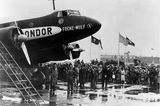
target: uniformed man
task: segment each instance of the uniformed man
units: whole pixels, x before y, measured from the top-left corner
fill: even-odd
[[[73,69],[75,74],[74,77],[75,77],[75,81],[74,84],[75,82],[75,86],[77,89],[79,82],[79,69],[78,65],[75,64]]]
[[[158,69],[158,77],[157,81],[158,85],[158,89],[160,90],[160,67],[158,67],[157,71]]]
[[[50,94],[51,96],[55,96],[56,84],[57,86],[58,72],[57,66],[58,65],[54,64],[49,67],[50,71]]]
[[[70,93],[73,94],[73,89],[74,77],[74,73],[72,64],[69,64],[67,75],[67,84],[68,82],[67,87],[67,93],[70,94]]]
[[[80,89],[83,89],[84,87],[85,82],[86,78],[86,71],[85,66],[86,65],[82,64],[80,69],[79,72],[79,79],[80,85]]]
[[[125,80],[125,75],[126,73],[124,68],[122,68],[121,71],[121,82],[123,85],[126,81]]]

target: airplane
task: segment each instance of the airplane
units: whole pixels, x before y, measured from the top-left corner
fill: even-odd
[[[48,15],[40,17],[35,18],[16,21],[0,24],[0,40],[5,46],[16,61],[19,65],[21,67],[29,67],[35,65],[39,63],[44,63],[50,61],[58,61],[63,60],[70,59],[70,53],[72,54],[72,58],[75,59],[79,57],[82,51],[80,48],[79,44],[69,44],[72,42],[80,40],[92,35],[98,31],[101,27],[101,23],[94,19],[86,16],[82,16],[78,10],[61,10],[59,11],[55,11],[52,13]]]

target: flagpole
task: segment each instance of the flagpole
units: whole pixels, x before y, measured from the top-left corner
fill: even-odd
[[[120,50],[120,46],[119,37],[120,33],[119,32],[118,39],[118,67],[119,69],[120,59],[119,61],[120,56],[120,52],[119,54],[120,51],[119,48]]]
[[[92,39],[92,35],[90,39],[91,40],[90,43],[90,63],[91,61],[91,51]]]
[[[99,44],[99,62],[101,57],[100,55],[102,47],[101,37],[100,35]]]
[[[125,46],[125,50],[124,57],[125,58],[124,63],[124,64],[126,68],[127,58],[127,46]]]
[[[100,45],[98,49],[99,49],[99,55],[98,53],[99,57],[99,62],[100,60]]]
[[[127,51],[127,45],[128,45],[126,40],[126,44],[124,54],[124,59],[125,57],[124,64],[125,68],[126,67],[126,63],[127,53],[126,55]],[[126,37],[127,39],[127,36]]]
[[[91,35],[91,39],[90,50],[90,59],[95,59],[93,58],[92,57],[92,53],[91,55],[92,51],[92,43],[96,44],[94,45],[98,45],[101,46],[99,48],[97,48],[99,51],[95,54],[98,56],[97,59],[100,60],[100,48],[101,47],[101,49],[103,49],[102,45],[101,40],[96,38],[92,36]]]

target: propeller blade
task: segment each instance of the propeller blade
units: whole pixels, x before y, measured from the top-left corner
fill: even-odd
[[[26,46],[24,42],[23,41],[21,47],[23,51],[28,63],[29,63],[30,66],[31,64],[30,57],[29,56]]]
[[[74,66],[73,58],[72,53],[73,52],[69,51],[69,55],[71,62],[72,66]]]
[[[76,52],[77,51],[82,52],[86,50],[79,48],[74,49],[72,50]]]
[[[20,30],[18,28],[17,22],[16,21],[14,22],[17,29],[19,36],[21,34]]]

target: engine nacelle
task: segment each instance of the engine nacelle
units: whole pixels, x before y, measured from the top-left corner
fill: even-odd
[[[13,31],[12,36],[15,42],[23,42],[27,41],[27,37],[20,28],[15,28]]]
[[[84,50],[80,48],[79,44],[73,43],[75,44],[71,44],[63,45],[62,46],[64,50],[64,52],[67,57],[67,59],[70,59],[70,52],[71,52],[73,59],[79,58],[81,52],[84,51]]]

